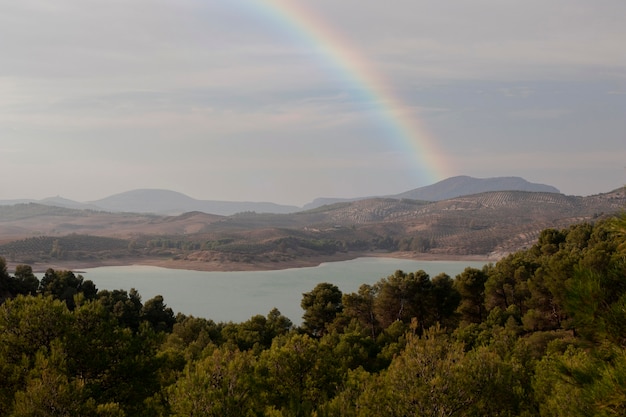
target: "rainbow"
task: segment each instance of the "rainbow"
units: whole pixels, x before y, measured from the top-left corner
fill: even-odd
[[[251,0],[262,16],[286,26],[299,38],[320,52],[362,91],[363,97],[373,104],[375,109],[382,119],[390,134],[389,140],[394,140],[402,147],[416,156],[419,172],[430,178],[420,178],[430,184],[450,176],[442,152],[438,147],[434,139],[414,116],[408,107],[395,96],[389,83],[379,74],[375,72],[370,64],[335,30],[311,10],[307,9],[302,3],[291,0]]]

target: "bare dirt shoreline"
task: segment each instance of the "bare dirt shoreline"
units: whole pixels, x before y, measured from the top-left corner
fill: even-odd
[[[362,257],[377,257],[431,261],[459,261],[495,263],[499,258],[477,255],[459,255],[404,252],[350,252],[321,257],[310,257],[281,262],[250,263],[214,261],[196,261],[166,258],[146,258],[148,257],[110,259],[98,261],[66,261],[38,262],[30,265],[35,273],[43,273],[49,268],[56,270],[69,270],[77,272],[86,269],[108,266],[123,266],[140,265],[153,266],[172,269],[204,271],[249,271],[278,270],[318,266],[322,263],[351,260]],[[7,262],[7,269],[12,272],[19,263],[12,262]]]

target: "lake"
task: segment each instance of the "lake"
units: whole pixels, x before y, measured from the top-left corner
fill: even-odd
[[[318,283],[327,282],[337,285],[343,293],[356,292],[361,284],[372,284],[400,269],[406,272],[425,271],[432,277],[444,272],[453,278],[467,267],[483,268],[484,262],[457,261],[421,261],[385,258],[360,258],[348,261],[325,263],[315,267],[268,271],[208,272],[170,269],[148,266],[121,266],[86,269],[81,275],[93,281],[98,289],[137,289],[145,302],[156,295],[162,295],[166,304],[177,312],[218,321],[242,322],[257,314],[266,316],[272,308],[276,307],[295,324],[300,324],[303,312],[300,306],[303,293],[311,291]]]

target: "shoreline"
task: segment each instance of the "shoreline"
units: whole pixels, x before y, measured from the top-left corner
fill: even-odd
[[[462,261],[494,263],[502,258],[491,257],[484,255],[462,255],[440,254],[405,252],[351,252],[317,257],[296,259],[283,262],[261,262],[253,263],[210,261],[200,261],[173,259],[145,258],[141,257],[113,259],[94,261],[52,261],[48,263],[36,262],[30,265],[35,273],[43,273],[50,268],[57,270],[70,270],[79,274],[81,270],[112,266],[129,266],[136,265],[151,266],[179,270],[189,270],[209,272],[244,271],[264,271],[311,267],[318,266],[323,263],[345,261],[367,257],[374,257],[404,259],[420,261]],[[7,262],[7,270],[11,273],[20,262]]]

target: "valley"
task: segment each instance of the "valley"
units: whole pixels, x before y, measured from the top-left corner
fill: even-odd
[[[312,266],[323,262],[345,260],[365,256],[402,257],[412,259],[460,259],[495,261],[510,253],[529,247],[535,242],[540,231],[547,228],[561,229],[577,223],[594,221],[621,211],[626,207],[626,195],[623,188],[611,192],[587,197],[570,196],[549,192],[513,191],[492,191],[435,201],[388,198],[374,198],[342,202],[291,213],[282,214],[245,212],[229,215],[218,215],[195,211],[172,216],[140,213],[114,212],[49,206],[33,203],[0,206],[0,253],[11,267],[24,263],[43,269],[49,267],[75,269],[107,265],[145,264],[182,269],[213,270],[260,270]]]

